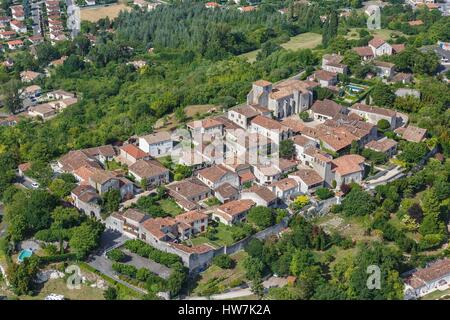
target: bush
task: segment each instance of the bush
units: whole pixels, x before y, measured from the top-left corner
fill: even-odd
[[[235,264],[235,261],[229,256],[225,254],[223,254],[216,256],[213,260],[213,264],[223,269],[230,269],[234,268]]]
[[[113,287],[109,287],[104,291],[103,295],[106,301],[107,300],[117,300],[118,296],[117,294],[117,290]]]
[[[317,197],[321,200],[324,200],[332,197],[335,194],[332,191],[327,188],[322,187],[322,188],[317,189],[316,192]]]
[[[107,253],[107,257],[111,260],[117,262],[123,262],[126,256],[121,250],[117,249],[113,249]]]

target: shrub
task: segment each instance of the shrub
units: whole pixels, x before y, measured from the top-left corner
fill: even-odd
[[[120,250],[118,249],[113,249],[107,253],[107,257],[111,260],[117,262],[123,262],[123,259],[124,261],[126,255]]]
[[[327,188],[320,188],[316,190],[316,194],[317,196],[320,200],[324,200],[332,197],[335,194],[332,191]]]
[[[213,260],[213,264],[223,269],[232,269],[235,265],[235,263],[233,259],[229,256],[225,254],[223,254],[216,256]]]

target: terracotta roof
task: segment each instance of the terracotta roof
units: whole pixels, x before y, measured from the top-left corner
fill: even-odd
[[[240,178],[240,182],[243,184],[247,182],[250,182],[255,180],[256,178],[252,172],[250,171],[245,171],[247,172],[242,172],[238,173],[238,174]]]
[[[18,169],[24,173],[24,172],[28,171],[31,167],[31,162],[25,162],[27,163],[23,163],[18,166]]]
[[[158,218],[154,218],[146,220],[143,224],[143,228],[145,229],[157,239],[161,239],[165,237],[166,235],[167,234],[162,231],[163,228],[168,227],[172,227],[176,225],[177,223],[173,218],[169,217],[162,218],[160,217],[156,217]]]
[[[380,38],[373,38],[373,39],[369,41],[369,45],[374,46],[372,47],[378,48],[387,42],[384,42],[386,41]]]
[[[195,210],[191,211],[190,211],[177,215],[174,219],[178,222],[183,222],[190,225],[191,224],[197,221],[206,219],[207,220],[208,219],[208,215],[203,212]]]
[[[365,47],[356,47],[351,50],[355,51],[360,57],[370,56],[373,56],[373,53],[371,48],[367,46],[363,46]]]
[[[391,80],[394,82],[399,82],[412,79],[413,75],[411,73],[407,73],[399,72],[393,76]]]
[[[83,166],[86,166],[93,167],[101,169],[101,166],[94,159],[90,158],[84,153],[80,150],[74,150],[61,157],[58,162],[61,164],[63,171],[70,172],[72,172],[77,169]]]
[[[182,244],[172,243],[170,245],[175,248],[181,251],[191,254],[200,254],[208,252],[212,250],[214,250],[214,248],[206,244],[202,244],[196,245],[190,247]]]
[[[101,169],[94,169],[94,173],[90,175],[89,180],[90,180],[101,185],[102,185],[108,181],[115,178],[115,176],[112,172]]]
[[[339,64],[343,61],[344,57],[338,54],[332,53],[334,54],[325,54],[322,58],[326,60],[329,63]]]
[[[167,131],[161,131],[159,132],[153,133],[140,137],[140,138],[145,140],[149,145],[154,144],[172,140],[171,139],[171,133]]]
[[[23,43],[23,41],[21,40],[10,40],[12,41],[8,41],[7,44],[10,45],[22,45]]]
[[[325,100],[318,100],[314,102],[311,109],[313,112],[318,114],[328,116],[333,118],[334,117],[343,112],[345,109],[344,107],[331,100],[327,99],[323,99]]]
[[[132,144],[127,144],[119,148],[131,156],[136,159],[141,159],[149,156],[149,154],[148,154]]]
[[[73,171],[73,174],[77,176],[82,179],[81,183],[88,183],[90,177],[95,173],[95,169],[93,167],[85,165],[84,165]]]
[[[383,61],[377,60],[373,61],[372,60],[372,64],[377,67],[389,68],[393,68],[395,65],[395,64]]]
[[[366,144],[365,147],[379,152],[386,152],[397,145],[398,144],[395,140],[386,138],[387,139],[382,139],[377,141],[373,140]]]
[[[207,129],[220,126],[223,126],[223,124],[219,121],[215,119],[211,118],[207,118],[207,119],[193,121],[187,124],[188,127],[193,128],[203,128]]]
[[[337,78],[337,74],[335,73],[324,70],[318,70],[314,72],[314,78],[319,80],[330,81]]]
[[[95,200],[100,198],[96,191],[93,187],[86,185],[79,185],[70,192],[74,195],[81,201],[85,203],[89,203]]]
[[[228,174],[231,174],[236,175],[233,172],[225,168],[224,166],[220,165],[215,165],[201,170],[197,172],[198,176],[200,176],[214,183],[215,183],[221,180],[224,176]]]
[[[423,21],[419,19],[420,20],[413,20],[408,22],[409,25],[412,26],[418,26],[423,25]]]
[[[228,202],[224,204],[223,204],[217,208],[217,212],[220,212],[225,214],[231,217],[238,215],[251,209],[255,204],[255,202],[251,200],[247,199],[240,199],[242,200],[237,200]]]
[[[304,81],[302,81],[294,79],[289,79],[280,82],[274,86],[269,96],[273,99],[280,99],[291,95],[295,92],[293,91],[298,91],[302,93],[306,93],[310,91],[310,85]]]
[[[196,178],[190,178],[167,185],[167,188],[172,191],[182,196],[187,198],[199,195],[199,194],[206,193],[210,191],[210,188],[208,187],[199,180]]]
[[[301,121],[293,119],[294,118],[287,118],[281,121],[281,123],[285,126],[289,128],[294,132],[301,132],[304,128],[305,126]]]
[[[224,183],[214,190],[215,193],[226,199],[239,194],[239,191],[229,183]]]
[[[133,208],[128,208],[124,213],[123,211],[122,216],[130,220],[132,220],[138,223],[140,223],[148,217],[146,214],[138,210]]]
[[[303,147],[310,144],[316,145],[316,143],[315,141],[308,138],[304,136],[300,135],[296,135],[291,138],[292,141],[293,139],[294,144],[298,145]]]
[[[426,285],[431,282],[439,279],[450,274],[450,259],[444,257],[444,259],[433,262],[429,264],[426,268],[422,268],[415,271],[406,278],[405,282],[415,289],[419,288]]]
[[[391,46],[392,48],[395,53],[399,53],[406,49],[405,44],[394,44]]]
[[[353,154],[349,154],[351,155],[345,155],[335,159],[331,162],[336,166],[333,170],[342,176],[362,171],[361,165],[365,162],[365,158],[359,155]]]
[[[258,80],[256,81],[252,84],[259,86],[265,87],[266,86],[272,85],[272,83],[268,81],[264,80]]]
[[[269,188],[274,187],[284,191],[290,190],[298,187],[298,184],[296,180],[292,178],[285,178],[278,181],[273,182],[268,186]]]
[[[279,122],[273,119],[258,115],[253,120],[252,118],[251,123],[259,126],[269,130],[275,130],[286,131],[290,129]]]
[[[239,7],[240,10],[244,12],[250,12],[256,10],[256,7],[254,6],[246,6],[242,7]]]
[[[88,156],[93,157],[99,156],[100,155],[106,157],[112,157],[116,155],[116,151],[112,145],[103,145],[101,146],[84,149],[80,150]]]
[[[244,105],[242,106],[238,106],[231,109],[233,111],[237,113],[242,115],[247,118],[251,118],[261,114],[264,113],[268,113],[272,112],[268,109],[260,106],[254,105]]]
[[[302,181],[308,186],[310,186],[318,184],[323,182],[324,180],[315,170],[309,169],[301,169],[291,174],[288,176],[293,176],[298,177]]]
[[[277,198],[275,194],[271,191],[265,187],[257,185],[254,185],[245,191],[244,189],[242,193],[247,192],[251,193],[255,193],[257,195],[265,201],[269,203],[270,202],[275,201]]]
[[[426,136],[426,134],[427,130],[422,128],[417,127],[410,125],[408,125],[404,130],[404,131],[399,130],[400,128],[394,131],[401,134],[403,139],[413,142],[419,142],[423,140]]]
[[[390,117],[394,117],[396,116],[396,112],[395,111],[374,106],[370,106],[365,104],[359,103],[354,104],[350,107],[355,110],[364,111],[362,112],[377,114]]]
[[[137,175],[138,177],[143,178],[148,178],[165,174],[169,172],[169,170],[161,165],[159,162],[152,160],[144,160],[140,159],[133,164],[129,166],[129,171]]]

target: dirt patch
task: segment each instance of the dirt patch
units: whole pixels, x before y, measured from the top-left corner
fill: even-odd
[[[132,7],[129,7],[123,4],[111,4],[111,5],[99,7],[87,8],[83,8],[80,10],[81,20],[93,22],[97,22],[99,20],[103,18],[109,17],[110,19],[114,19],[119,15],[120,11],[130,11]]]

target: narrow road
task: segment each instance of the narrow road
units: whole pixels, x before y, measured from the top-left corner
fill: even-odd
[[[184,300],[223,300],[237,298],[242,297],[249,296],[253,294],[251,290],[252,289],[246,288],[244,289],[240,289],[221,294],[211,295],[210,297],[194,296],[190,296],[185,298]]]

